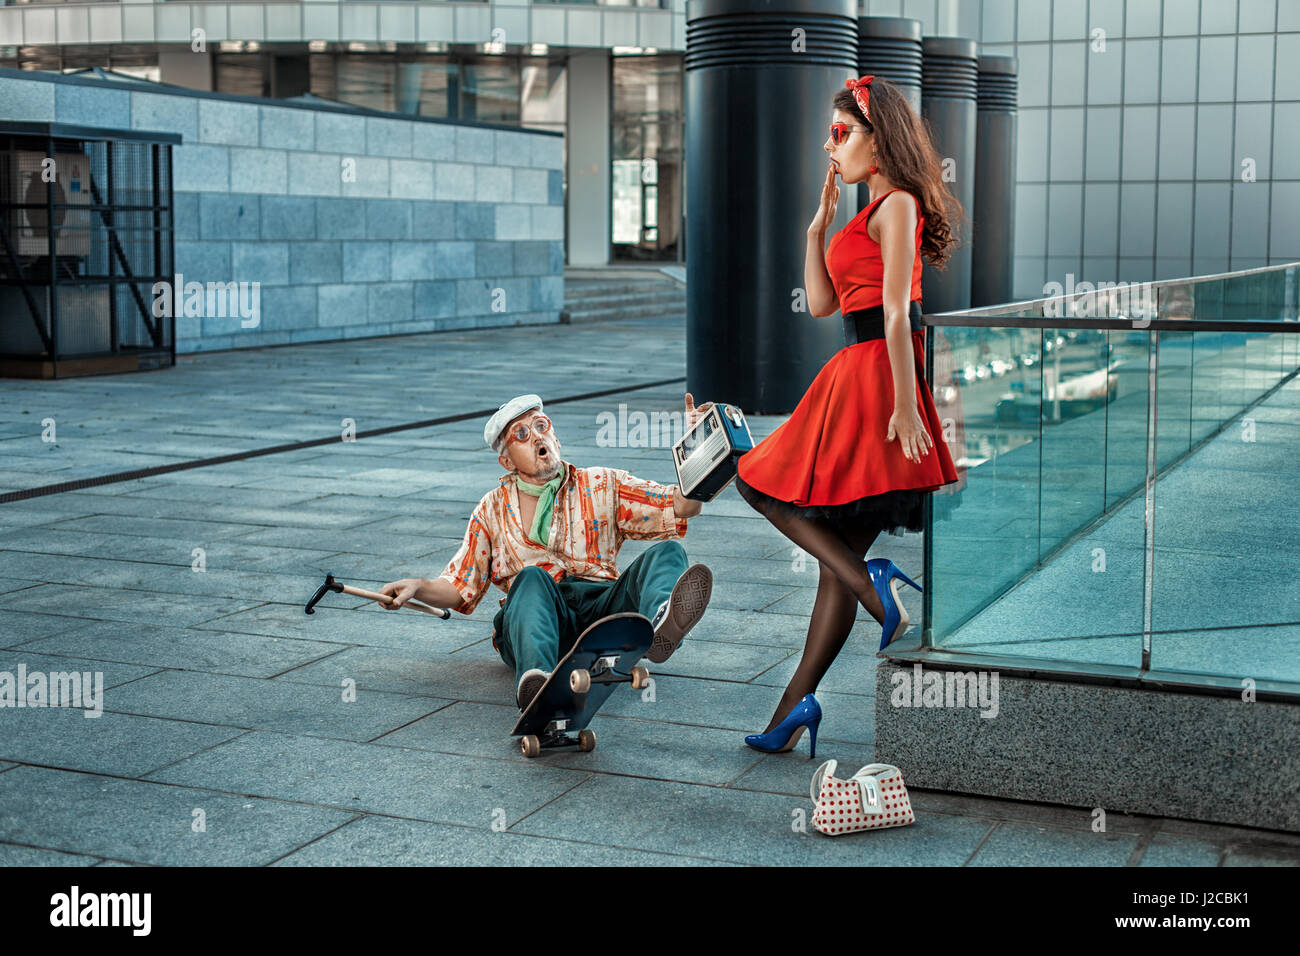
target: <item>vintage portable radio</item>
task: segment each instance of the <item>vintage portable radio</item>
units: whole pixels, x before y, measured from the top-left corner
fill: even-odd
[[[673,455],[679,486],[684,496],[698,501],[710,501],[728,486],[737,475],[737,459],[752,448],[754,444],[742,412],[735,406],[716,403],[673,447]]]

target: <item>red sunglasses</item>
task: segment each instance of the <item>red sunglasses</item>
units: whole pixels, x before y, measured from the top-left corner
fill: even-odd
[[[830,137],[834,146],[841,146],[847,141],[853,130],[863,130],[865,133],[870,131],[867,127],[857,126],[851,126],[845,123],[832,123],[830,126]]]

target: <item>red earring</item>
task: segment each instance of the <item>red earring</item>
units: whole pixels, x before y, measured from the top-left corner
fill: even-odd
[[[868,170],[869,175],[874,175],[878,173],[879,169],[877,165],[873,161]]]

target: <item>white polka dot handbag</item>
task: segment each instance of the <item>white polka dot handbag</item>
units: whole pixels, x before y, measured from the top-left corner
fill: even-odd
[[[810,793],[815,806],[812,817],[813,826],[821,833],[831,835],[912,824],[915,819],[900,769],[891,765],[875,763],[864,766],[848,780],[833,777],[838,762],[832,759],[825,762],[814,773]]]

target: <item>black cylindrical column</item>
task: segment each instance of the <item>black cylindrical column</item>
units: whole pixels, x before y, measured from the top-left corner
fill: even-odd
[[[970,219],[975,194],[977,61],[975,40],[956,37],[925,37],[922,42],[923,68],[922,115],[929,125],[934,145],[941,161],[946,186],[962,205],[964,218]],[[952,222],[953,234],[961,241],[953,249],[943,271],[933,268],[927,261],[923,267],[922,286],[923,309],[927,314],[970,308],[972,258],[969,222]]]
[[[914,19],[891,17],[859,17],[858,69],[860,75],[873,75],[882,77],[901,89],[907,97],[914,111],[921,113],[922,95],[922,23]]]
[[[972,279],[970,305],[975,308],[1013,301],[1013,276],[1017,102],[1017,60],[1010,56],[979,56],[976,134],[976,186],[972,224]]]
[[[922,79],[922,24],[917,20],[893,17],[858,17],[858,76],[875,75],[887,80],[900,88],[916,113],[921,113]],[[864,182],[858,185],[858,210],[865,208],[870,202],[869,190]]]
[[[687,386],[697,401],[730,402],[753,414],[786,414],[793,408],[825,361],[844,343],[839,316],[815,318],[807,311],[804,276],[807,229],[816,214],[827,171],[826,144],[834,96],[857,67],[857,0],[691,0],[686,27],[685,82],[687,253]],[[841,228],[858,211],[842,191],[832,232]]]

